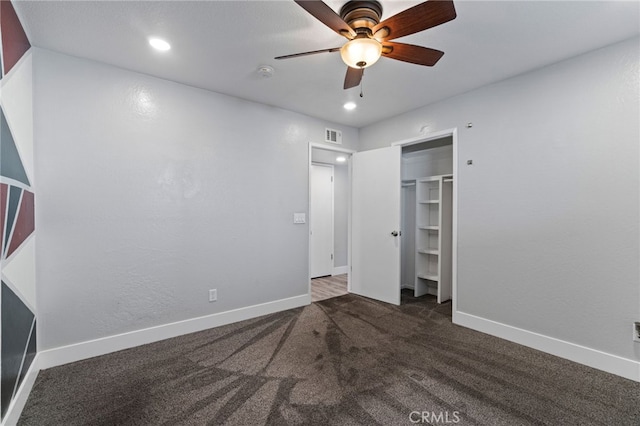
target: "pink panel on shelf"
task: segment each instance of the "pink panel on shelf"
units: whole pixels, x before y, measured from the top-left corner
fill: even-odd
[[[7,253],[8,258],[25,240],[35,229],[34,202],[34,194],[24,189],[20,207],[14,228],[13,234],[10,241]]]
[[[10,0],[0,0],[0,28],[2,32],[2,47],[4,71],[5,76],[31,46],[12,4]]]

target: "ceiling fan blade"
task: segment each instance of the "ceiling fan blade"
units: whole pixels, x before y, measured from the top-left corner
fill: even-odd
[[[422,31],[439,25],[454,19],[457,15],[452,0],[429,0],[425,2],[405,10],[385,20],[374,26],[372,30],[374,37],[381,41],[387,41]]]
[[[320,53],[341,51],[340,50],[340,47],[335,48],[325,49],[299,53],[281,56],[275,57],[276,60],[293,58],[298,57],[312,55]]]
[[[361,81],[364,71],[364,69],[360,69],[349,67],[348,66],[347,70],[344,83],[344,88],[345,90],[359,85]]]
[[[386,57],[402,61],[420,65],[429,66],[435,65],[445,52],[420,46],[394,42],[382,42],[383,50],[382,55]]]
[[[352,39],[356,35],[354,31],[336,12],[323,2],[318,0],[294,0],[297,4],[303,8],[309,13],[337,33],[350,39]]]

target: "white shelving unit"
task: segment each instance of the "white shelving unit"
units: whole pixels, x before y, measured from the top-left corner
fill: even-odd
[[[452,175],[440,175],[421,178],[416,180],[416,257],[415,266],[416,274],[414,290],[414,295],[418,297],[427,294],[437,295],[437,302],[441,303],[451,298],[452,258],[451,250],[452,244]]]

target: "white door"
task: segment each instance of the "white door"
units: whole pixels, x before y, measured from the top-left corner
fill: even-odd
[[[400,304],[400,239],[399,235],[401,220],[401,146],[390,147],[361,152],[353,154],[352,179],[353,186],[352,197],[352,262],[351,291],[360,295],[393,304]]]
[[[334,230],[333,221],[333,166],[311,164],[311,184],[310,229],[310,277],[313,278],[323,276],[332,275],[333,269],[333,253],[334,239],[333,234]]]

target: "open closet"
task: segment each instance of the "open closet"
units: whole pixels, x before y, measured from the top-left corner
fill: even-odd
[[[402,147],[401,235],[400,260],[401,289],[413,289],[415,298],[427,294],[436,296],[439,304],[451,299],[452,293],[452,218],[453,168],[453,142],[451,137],[444,138]]]

